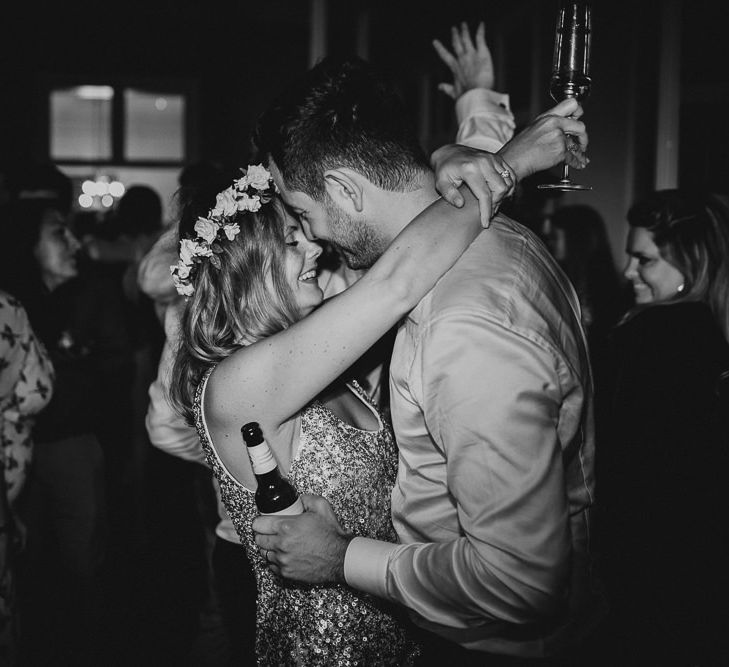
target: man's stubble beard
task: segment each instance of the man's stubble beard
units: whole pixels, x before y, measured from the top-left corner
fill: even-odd
[[[331,243],[337,246],[349,267],[353,269],[365,269],[371,267],[387,248],[388,244],[365,220],[356,220],[327,198],[325,205],[329,226]]]

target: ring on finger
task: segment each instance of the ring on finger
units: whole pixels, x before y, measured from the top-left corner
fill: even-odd
[[[265,560],[268,564],[269,563],[271,562],[269,558],[269,551],[270,550],[266,549],[264,555]]]
[[[510,170],[506,169],[502,171],[501,170],[500,175],[503,179],[507,179],[507,177],[510,181],[512,177]]]

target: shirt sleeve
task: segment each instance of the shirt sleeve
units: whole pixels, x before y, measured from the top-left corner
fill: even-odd
[[[170,376],[174,359],[173,352],[178,336],[180,310],[178,304],[167,307],[165,317],[165,327],[166,339],[159,362],[157,377],[149,389],[149,403],[145,420],[145,425],[151,445],[169,454],[190,461],[206,464],[205,458],[196,429],[188,425],[180,414],[175,411],[167,397],[171,378]]]
[[[350,545],[348,583],[407,606],[431,622],[454,628],[467,628],[493,620],[520,623],[533,622],[554,611],[564,600],[571,548],[561,449],[556,431],[561,401],[555,361],[551,353],[535,341],[496,324],[480,314],[462,314],[432,323],[421,341],[413,372],[422,374],[422,396],[418,397],[435,444],[446,458],[447,484],[457,511],[461,536],[449,542],[405,545],[395,550],[367,550],[369,562],[361,578],[351,574],[356,557],[367,549],[355,540]]]
[[[383,598],[388,597],[388,593],[386,588],[388,563],[392,554],[400,549],[399,545],[363,537],[355,537],[350,543],[345,554],[344,572],[347,584],[358,589]]]
[[[177,414],[169,403],[159,380],[155,380],[150,387],[149,392],[150,402],[145,420],[145,424],[151,444],[164,452],[182,459],[206,465],[206,461],[196,430],[190,426]]]
[[[460,96],[456,102],[456,114],[459,127],[456,139],[456,143],[491,152],[496,152],[513,137],[515,126],[514,118],[509,106],[509,96],[486,89],[473,89]]]
[[[177,295],[170,271],[170,267],[178,261],[177,238],[177,229],[173,226],[163,233],[140,262],[137,275],[137,282],[140,289],[155,302],[166,303],[173,301]]]

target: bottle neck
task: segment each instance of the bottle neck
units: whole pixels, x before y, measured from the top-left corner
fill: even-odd
[[[272,485],[279,486],[284,478],[282,476],[277,466],[265,473],[255,473],[255,475],[259,488],[264,488]]]
[[[248,448],[248,453],[252,463],[253,471],[256,476],[265,475],[278,468],[277,463],[270,448],[266,442]]]

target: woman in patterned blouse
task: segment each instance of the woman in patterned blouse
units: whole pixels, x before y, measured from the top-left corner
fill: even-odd
[[[15,298],[0,290],[0,429],[1,457],[8,500],[12,502],[17,498],[25,479],[32,452],[31,433],[35,415],[43,409],[51,399],[53,382],[53,367],[45,349],[34,333],[23,306]]]
[[[13,518],[12,503],[17,498],[25,480],[32,453],[32,435],[33,417],[46,406],[52,396],[53,368],[45,349],[34,334],[25,311],[20,303],[7,293],[0,291],[0,461],[3,473],[0,477],[0,662],[10,657],[14,642],[12,607],[13,594],[12,563],[13,548],[17,535]]]

